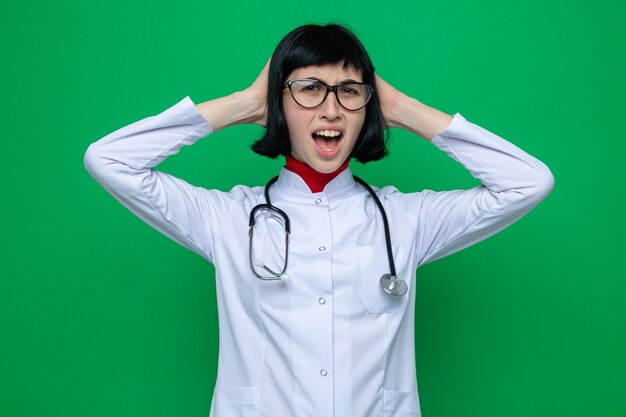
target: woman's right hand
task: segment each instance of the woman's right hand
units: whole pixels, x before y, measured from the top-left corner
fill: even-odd
[[[238,124],[256,124],[265,127],[267,119],[267,111],[266,100],[268,88],[269,60],[257,78],[251,86],[241,91],[236,92],[227,96],[197,104],[196,107],[201,114],[211,125],[213,132]]]
[[[265,66],[257,78],[250,87],[246,88],[243,92],[246,93],[255,104],[256,110],[252,119],[251,118],[251,123],[257,124],[264,127],[266,126],[267,118],[267,105],[266,101],[268,89],[268,83],[269,67],[271,59],[267,61]]]

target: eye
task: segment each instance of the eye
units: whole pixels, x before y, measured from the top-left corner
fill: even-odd
[[[302,80],[296,81],[293,85],[295,88],[295,92],[302,94],[315,94],[319,92],[323,91],[322,86],[320,83],[313,80]]]
[[[344,85],[339,89],[339,93],[344,96],[356,96],[361,94],[361,90],[358,85]]]
[[[319,91],[319,86],[315,84],[310,84],[308,85],[304,85],[302,88],[303,91]]]

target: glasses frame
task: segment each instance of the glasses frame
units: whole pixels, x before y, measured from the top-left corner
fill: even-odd
[[[324,82],[314,78],[298,78],[292,79],[286,81],[283,89],[289,89],[290,94],[295,102],[300,106],[307,109],[313,109],[322,105],[325,101],[330,91],[332,91],[335,95],[338,103],[345,109],[349,111],[357,111],[365,107],[370,100],[374,92],[373,87],[367,83],[352,81],[341,82],[335,85],[329,85]],[[297,81],[310,81],[324,85],[326,87],[326,91],[322,100],[320,103],[314,106],[305,106],[298,102],[294,96],[292,89],[292,84]],[[355,84],[365,86],[369,94],[363,106],[353,109],[347,107],[340,101],[337,91],[340,86]]]

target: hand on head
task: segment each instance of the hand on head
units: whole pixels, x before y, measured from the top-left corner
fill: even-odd
[[[398,103],[405,95],[393,87],[379,76],[375,74],[377,92],[382,112],[387,123],[391,127],[400,127],[397,123],[397,111]]]
[[[267,122],[267,107],[266,103],[268,88],[268,81],[269,67],[271,59],[269,59],[261,72],[252,85],[244,90],[257,104],[257,118],[251,122],[253,123],[265,127]]]

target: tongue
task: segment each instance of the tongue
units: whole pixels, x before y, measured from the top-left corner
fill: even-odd
[[[318,145],[323,151],[327,152],[331,152],[336,149],[337,145],[339,141],[338,137],[324,137],[316,135],[314,135],[314,139]]]

